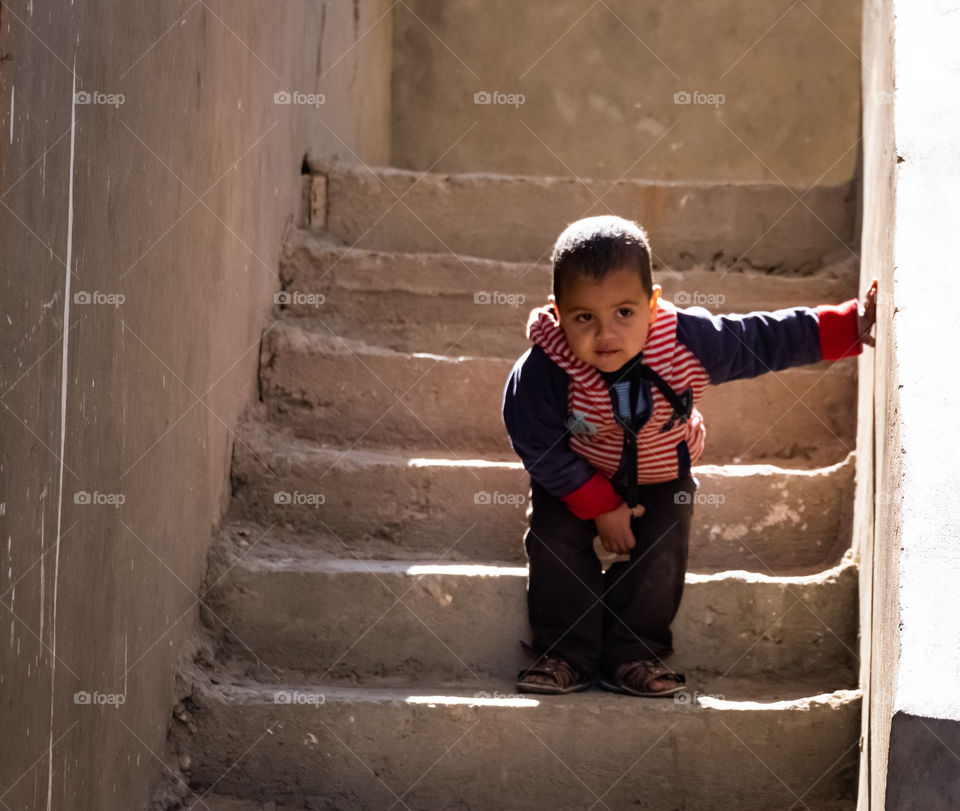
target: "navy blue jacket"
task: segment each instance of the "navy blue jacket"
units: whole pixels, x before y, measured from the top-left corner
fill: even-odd
[[[705,370],[712,385],[859,353],[861,349],[856,330],[856,299],[835,307],[797,307],[771,312],[755,312],[743,315],[713,315],[702,307],[677,308],[676,341],[688,348]],[[568,446],[568,375],[536,344],[514,364],[503,393],[502,414],[512,444],[528,472],[551,494],[563,498],[581,489],[598,473],[591,464]]]

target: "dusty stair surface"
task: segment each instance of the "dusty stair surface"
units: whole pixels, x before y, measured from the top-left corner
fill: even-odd
[[[636,808],[661,809],[853,809],[861,696],[857,686],[857,567],[848,554],[854,477],[856,366],[853,360],[772,374],[711,389],[702,407],[710,430],[699,481],[686,591],[675,625],[675,667],[687,674],[689,690],[673,700],[641,700],[595,690],[564,697],[517,695],[511,680],[526,661],[517,641],[527,638],[523,539],[529,480],[511,449],[498,412],[508,368],[524,349],[525,314],[550,293],[545,254],[562,225],[600,205],[649,223],[658,262],[654,275],[668,299],[729,313],[840,301],[855,295],[857,268],[844,244],[852,230],[849,187],[814,189],[782,220],[794,197],[780,186],[630,183],[621,188],[549,178],[429,175],[338,166],[315,168],[312,225],[289,235],[280,266],[286,296],[261,346],[261,402],[234,442],[231,509],[213,539],[201,613],[209,645],[188,670],[190,724],[175,726],[175,745],[189,760],[190,785],[213,808],[443,809]]]

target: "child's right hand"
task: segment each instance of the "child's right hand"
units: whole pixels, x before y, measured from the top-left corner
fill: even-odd
[[[594,518],[602,545],[608,552],[616,554],[627,554],[636,544],[630,525],[630,517],[641,517],[646,510],[641,504],[631,510],[624,501],[617,509],[600,515]]]

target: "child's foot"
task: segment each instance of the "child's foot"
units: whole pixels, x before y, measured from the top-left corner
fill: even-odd
[[[655,697],[670,696],[684,689],[685,681],[683,674],[675,673],[651,660],[637,660],[621,664],[616,668],[612,678],[606,678],[601,681],[601,686],[610,691],[644,697]]]
[[[565,694],[585,689],[591,685],[592,680],[579,671],[570,663],[564,659],[557,657],[544,657],[533,666],[520,672],[515,685],[519,691],[547,694]]]

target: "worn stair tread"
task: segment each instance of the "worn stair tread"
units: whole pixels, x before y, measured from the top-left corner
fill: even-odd
[[[243,558],[235,563],[250,569],[279,572],[319,573],[332,575],[365,573],[373,575],[387,575],[404,574],[415,576],[429,574],[441,576],[466,577],[526,576],[526,566],[513,561],[458,561],[432,560],[426,563],[420,558],[403,559],[399,558],[381,559],[321,553],[315,546],[289,542],[281,547],[275,544],[251,545],[247,549],[241,546],[231,550]],[[779,583],[802,586],[813,585],[836,577],[838,573],[856,564],[847,559],[834,566],[814,572],[775,574],[738,569],[709,573],[687,572],[687,583],[703,583],[733,580],[745,583],[774,584]]]
[[[523,330],[530,308],[544,304],[551,289],[551,272],[548,264],[517,263],[441,254],[369,251],[340,244],[313,231],[297,229],[284,245],[281,274],[284,290],[290,294],[280,311],[319,333],[329,330],[341,336],[387,346],[400,351],[515,358],[529,346]],[[686,271],[656,270],[653,281],[663,287],[665,298],[681,306],[701,305],[716,313],[744,312],[841,302],[857,295],[857,260],[852,256],[806,277],[788,276],[751,271],[729,270],[730,264],[709,268],[699,266]]]
[[[614,213],[638,220],[648,230],[657,262],[673,267],[685,267],[719,257],[747,259],[754,267],[808,270],[822,266],[826,256],[850,254],[855,240],[854,183],[794,190],[780,183],[648,181],[628,178],[616,182],[575,178],[474,173],[450,175],[335,163],[315,166],[313,183],[323,188],[327,211],[323,227],[351,245],[382,250],[447,252],[514,261],[541,261],[548,256],[557,235],[569,222],[588,215]]]
[[[308,673],[296,674],[283,670],[279,679],[262,681],[237,675],[218,668],[207,672],[206,680],[210,689],[235,698],[240,703],[296,704],[308,702],[276,695],[297,690],[305,695],[323,696],[323,703],[369,702],[374,703],[499,707],[628,701],[642,705],[640,712],[651,707],[653,712],[671,711],[669,706],[698,705],[719,710],[752,709],[803,710],[816,703],[857,701],[863,694],[856,685],[828,690],[817,690],[817,682],[811,679],[722,677],[709,671],[694,669],[684,672],[689,691],[679,699],[670,698],[665,701],[645,701],[608,692],[597,683],[588,689],[574,694],[550,696],[518,692],[513,681],[489,678],[410,683],[401,676],[368,678],[361,686],[330,679],[323,681],[312,679]]]
[[[513,361],[509,359],[397,352],[391,349],[304,328],[292,322],[279,321],[263,335],[260,376],[262,397],[273,420],[289,425],[300,434],[321,440],[334,438],[368,447],[431,447],[480,456],[509,450],[509,439],[501,417],[502,395]],[[709,426],[703,462],[758,461],[790,458],[821,465],[833,463],[851,451],[855,441],[855,414],[848,406],[856,394],[856,358],[831,363],[820,363],[709,387],[699,406]]]
[[[229,520],[256,522],[272,528],[267,543],[282,533],[308,545],[356,557],[424,557],[472,560],[522,560],[530,478],[512,452],[495,460],[457,459],[430,453],[323,447],[311,440],[299,438],[268,422],[253,419],[237,428],[232,474],[234,494],[228,513]],[[699,482],[693,519],[689,565],[692,570],[715,571],[734,567],[779,573],[816,571],[837,562],[849,545],[855,456],[833,465],[814,469],[785,468],[771,465],[701,465],[692,469]]]
[[[241,550],[262,545],[279,555],[298,554],[305,550],[328,557],[347,556],[362,560],[384,560],[395,559],[401,553],[405,558],[423,563],[436,561],[438,553],[432,549],[401,547],[391,540],[369,535],[362,538],[318,528],[297,527],[293,524],[285,525],[278,521],[266,522],[261,520],[240,518],[225,521],[215,530],[213,543],[230,544]],[[466,553],[453,548],[445,557],[448,561],[467,563],[476,560]]]
[[[218,794],[206,794],[194,798],[186,798],[184,808],[194,811],[316,811],[320,809],[338,810],[345,807],[335,804],[341,801],[342,795],[334,797],[315,795],[302,799],[267,799],[263,801],[246,798],[239,798]],[[856,811],[856,800],[851,798],[838,800],[818,800],[817,811]],[[785,806],[790,811],[795,811],[798,807],[795,801],[791,807]],[[776,811],[768,808],[764,811]]]
[[[183,807],[195,811],[264,811],[264,805],[257,800],[246,798],[241,798],[218,794],[202,794],[194,798],[185,798]],[[274,802],[274,810],[286,808],[291,810],[308,807],[299,804],[295,806],[285,805],[278,805]]]
[[[218,811],[298,811],[311,808],[516,809],[546,807],[641,807],[715,811],[718,799],[747,811],[805,808],[853,811],[862,694],[857,685],[857,564],[848,552],[854,457],[855,361],[804,368],[727,386],[702,404],[711,432],[703,461],[684,600],[674,626],[676,652],[667,663],[687,675],[686,691],[674,700],[642,701],[594,688],[568,697],[518,694],[511,678],[529,659],[516,642],[527,637],[522,536],[529,478],[512,452],[499,418],[499,399],[509,366],[525,348],[524,315],[550,292],[546,256],[559,229],[576,217],[609,211],[636,218],[651,231],[658,282],[677,305],[702,304],[714,312],[740,312],[841,301],[857,293],[852,185],[813,188],[799,207],[795,191],[775,184],[623,182],[596,211],[587,210],[609,182],[491,175],[444,175],[316,165],[328,215],[322,227],[297,230],[284,246],[280,279],[288,296],[263,340],[259,418],[238,430],[232,465],[234,492],[228,518],[215,532],[201,612],[212,648],[184,672],[191,722],[172,729],[177,753],[188,757],[190,786],[219,792],[207,798]],[[469,402],[449,394],[472,385]]]
[[[375,674],[330,673],[319,679],[317,673],[295,667],[271,666],[238,656],[224,655],[204,666],[208,678],[217,684],[266,689],[322,692],[326,689],[411,692],[429,695],[444,694],[463,698],[472,697],[491,699],[519,697],[550,700],[554,697],[518,693],[514,680],[479,674],[475,677],[436,678],[428,680],[411,680],[408,674],[400,671]],[[690,667],[683,670],[687,695],[676,703],[683,703],[698,700],[700,696],[731,702],[792,702],[832,692],[858,690],[857,676],[845,668],[815,673],[799,669],[793,672],[768,674],[762,673],[748,675],[726,674],[705,668]],[[605,692],[597,682],[589,692]]]
[[[275,451],[279,454],[310,458],[318,463],[339,461],[341,465],[362,468],[387,464],[407,467],[432,466],[456,467],[461,465],[513,469],[521,465],[515,453],[509,449],[487,454],[472,456],[452,456],[443,449],[432,448],[401,449],[389,447],[369,447],[319,441],[298,435],[287,426],[270,421],[266,409],[252,409],[256,417],[238,425],[236,435],[238,444],[250,446],[268,453]]]
[[[212,684],[208,672],[189,672],[192,735],[181,725],[173,729],[177,749],[192,756],[191,783],[237,796],[278,796],[290,801],[312,795],[336,797],[342,808],[386,808],[400,796],[409,809],[447,808],[468,800],[472,809],[516,809],[573,806],[583,799],[587,808],[601,793],[608,808],[622,808],[641,801],[652,807],[715,811],[717,797],[746,809],[788,809],[801,797],[810,809],[852,797],[859,732],[860,690],[839,690],[780,701],[744,701],[702,697],[697,701],[645,700],[594,690],[566,696],[485,697],[475,688],[457,691],[426,685],[422,688],[341,688],[307,684],[292,686],[303,694],[278,697],[276,684]],[[477,795],[477,781],[483,779],[484,791]],[[683,767],[684,780],[677,781],[678,767]]]
[[[399,670],[419,679],[487,674],[506,677],[522,665],[525,658],[517,642],[530,634],[526,616],[527,567],[514,564],[360,560],[318,556],[314,550],[220,547],[211,550],[203,617],[223,652],[251,658],[269,666],[306,667],[323,675],[350,672],[366,675]],[[787,673],[799,667],[810,673],[856,668],[857,566],[849,557],[833,568],[811,575],[780,577],[742,571],[687,575],[683,600],[673,626],[676,667],[694,667],[736,675]]]
[[[319,462],[339,460],[345,466],[367,467],[388,464],[409,468],[434,466],[455,468],[461,466],[484,468],[521,469],[522,465],[515,452],[509,449],[473,456],[453,455],[441,448],[428,447],[398,448],[387,446],[375,446],[371,447],[320,441],[300,435],[284,424],[271,421],[267,410],[254,407],[250,413],[255,417],[238,425],[236,431],[237,441],[269,453],[273,448],[282,455],[313,457]],[[724,463],[701,463],[694,466],[693,471],[712,472],[741,477],[760,472],[776,473],[780,472],[806,476],[817,476],[843,465],[856,455],[852,452],[842,459],[826,465],[811,466],[806,459],[796,460],[802,464],[791,464],[794,460],[783,459],[779,465],[772,461],[754,462],[732,461]]]

